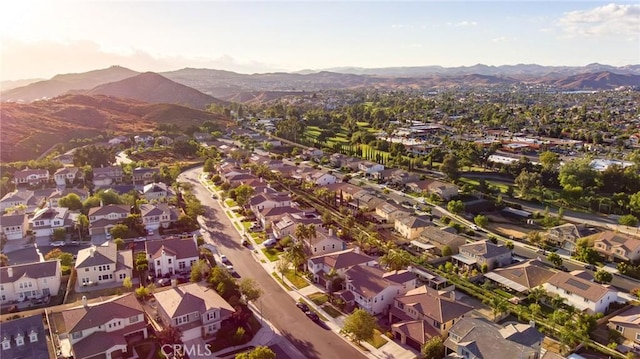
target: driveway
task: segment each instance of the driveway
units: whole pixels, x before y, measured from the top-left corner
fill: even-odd
[[[242,246],[240,236],[216,200],[211,199],[209,192],[196,181],[202,170],[202,166],[182,173],[179,178],[180,181],[196,182],[194,189],[195,194],[206,208],[206,214],[202,216],[209,233],[204,236],[205,240],[218,246],[234,265],[235,270],[239,273],[242,278],[254,278],[265,293],[255,306],[262,308],[265,318],[278,328],[284,338],[292,344],[307,358],[364,358],[362,354],[331,331],[323,329],[308,319],[300,310],[295,307],[295,302],[255,260],[249,249]]]

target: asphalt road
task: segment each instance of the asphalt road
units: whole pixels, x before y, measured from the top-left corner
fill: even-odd
[[[255,279],[262,289],[264,293],[256,305],[263,310],[264,317],[272,323],[281,332],[283,337],[296,347],[306,358],[364,358],[362,354],[327,328],[319,326],[310,320],[295,306],[295,302],[255,260],[249,250],[241,245],[241,239],[239,234],[225,214],[219,203],[211,198],[209,193],[197,180],[197,176],[201,173],[202,167],[183,172],[178,180],[194,184],[194,193],[206,208],[204,231],[209,233],[211,238],[205,235],[205,240],[212,241],[218,248],[232,263],[237,273],[242,277],[250,277]]]

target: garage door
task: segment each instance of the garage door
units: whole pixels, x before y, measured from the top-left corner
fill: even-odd
[[[182,341],[184,342],[195,339],[201,337],[201,327],[198,327],[187,330],[185,330],[182,335]]]

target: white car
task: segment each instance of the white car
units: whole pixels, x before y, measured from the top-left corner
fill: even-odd
[[[277,241],[275,241],[277,240],[272,238],[267,240],[263,243],[265,247],[270,247],[275,245]]]
[[[221,254],[220,257],[221,262],[224,263],[228,263],[229,261],[227,257],[225,256],[227,255]]]
[[[142,242],[146,241],[146,238],[144,237],[138,237],[134,239],[134,242]]]
[[[226,270],[231,274],[234,274],[235,272],[235,270],[233,266],[231,265],[225,265]]]
[[[49,244],[53,247],[61,247],[65,245],[65,242],[63,241],[54,241],[56,242],[52,242]]]

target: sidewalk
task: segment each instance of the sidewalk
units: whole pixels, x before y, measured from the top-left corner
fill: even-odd
[[[319,287],[312,283],[304,288],[298,289],[288,281],[286,277],[282,281],[291,287],[286,289],[278,280],[274,279],[297,303],[302,297],[309,306],[326,318],[324,324],[338,336],[350,344],[364,355],[370,358],[379,358],[412,359],[416,357],[417,353],[385,337],[388,342],[378,349],[365,342],[360,345],[369,351],[364,351],[339,332],[344,324],[344,315],[334,318],[307,297],[314,293],[320,292],[324,293],[324,289]],[[232,223],[237,223],[239,226],[234,225],[241,236],[249,239],[253,246],[252,254],[258,263],[270,274],[276,271],[276,262],[271,262],[263,253],[260,246],[256,244],[251,236],[245,236],[242,219],[235,216],[232,219],[227,216]],[[295,347],[280,337],[278,331],[270,323],[265,321],[269,325],[269,329],[263,327],[256,335],[249,345],[267,345],[272,344],[280,338],[282,343],[299,353]],[[202,185],[206,187],[209,191],[218,195],[218,199],[225,211],[234,209],[226,205],[220,198],[220,193],[210,186],[207,186],[202,175],[199,178]],[[258,318],[259,316],[258,311],[252,309]]]

